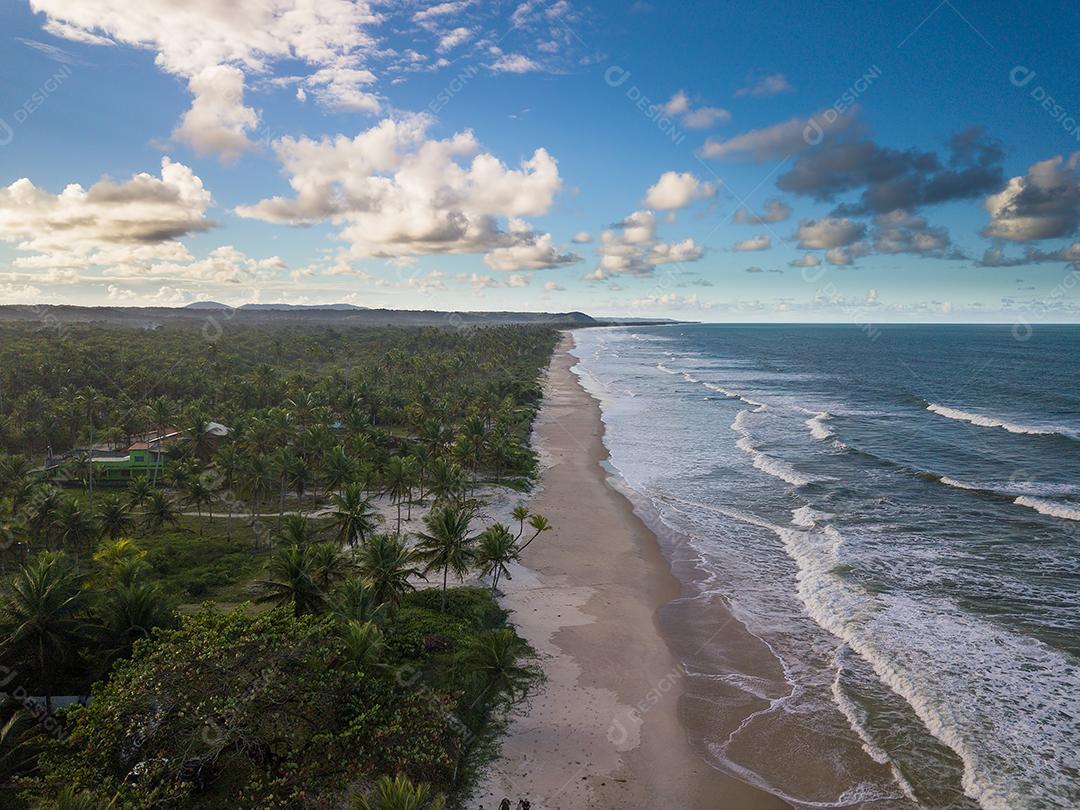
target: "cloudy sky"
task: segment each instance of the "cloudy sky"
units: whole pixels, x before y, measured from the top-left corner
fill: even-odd
[[[1019,11],[1006,2],[831,3],[530,1],[368,2],[352,0],[7,0],[0,16],[0,303],[54,302],[175,306],[198,300],[355,304],[396,308],[566,310],[721,321],[1080,321],[1080,89],[1074,68],[1080,5],[1047,1]]]

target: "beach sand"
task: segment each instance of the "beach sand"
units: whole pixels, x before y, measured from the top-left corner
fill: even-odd
[[[528,798],[536,810],[595,808],[787,808],[788,804],[710,767],[694,751],[686,734],[694,713],[680,717],[685,674],[658,630],[658,610],[680,595],[680,588],[654,536],[634,513],[628,500],[610,486],[601,463],[607,458],[599,407],[570,370],[576,361],[568,352],[573,339],[566,335],[548,370],[544,403],[534,433],[544,466],[540,487],[529,503],[532,510],[548,517],[556,528],[531,544],[504,590],[503,600],[519,630],[539,653],[546,680],[528,704],[516,712],[502,747],[502,757],[491,768],[470,806],[494,810],[505,795],[515,807],[519,798]],[[721,629],[714,643],[723,648],[725,630]]]

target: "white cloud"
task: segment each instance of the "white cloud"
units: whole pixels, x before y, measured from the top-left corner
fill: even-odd
[[[652,294],[634,299],[630,302],[630,306],[635,309],[664,310],[696,309],[700,310],[711,309],[715,304],[702,301],[695,295],[687,296],[682,296],[672,293],[665,293],[661,294]]]
[[[847,246],[831,248],[825,252],[826,259],[830,264],[843,266],[850,265],[858,258],[868,255],[870,251],[869,245],[864,241],[857,241]]]
[[[508,277],[506,284],[510,287],[520,288],[529,286],[530,282],[528,275],[518,274],[513,274]]]
[[[239,68],[221,65],[205,68],[189,80],[189,88],[193,96],[192,106],[183,116],[172,137],[193,147],[199,154],[218,153],[224,161],[231,162],[253,146],[246,133],[257,126],[259,118],[255,110],[243,104],[244,90],[244,74]]]
[[[985,236],[1016,241],[1038,240],[1065,236],[1075,232],[1080,221],[1080,152],[1075,152],[1066,160],[1060,155],[1031,165],[1025,175],[1011,178],[1001,191],[986,198],[984,205],[990,215],[990,223],[983,231]]]
[[[766,224],[784,221],[790,217],[792,213],[791,207],[779,199],[773,199],[766,202],[765,211],[760,214],[753,213],[743,206],[737,209],[734,215],[734,222],[740,224]]]
[[[562,183],[556,160],[542,147],[513,170],[482,149],[471,131],[462,132],[443,140],[427,140],[430,117],[412,116],[399,120],[388,119],[352,138],[343,135],[319,139],[287,137],[274,142],[274,151],[283,166],[295,193],[292,198],[274,197],[236,209],[239,216],[297,225],[329,220],[340,227],[340,235],[349,245],[352,258],[494,251],[500,248],[547,246],[551,244],[526,225],[503,231],[497,219],[547,214]]]
[[[296,60],[318,68],[359,69],[363,58],[376,49],[376,42],[367,30],[382,19],[364,0],[236,0],[200,3],[196,12],[190,4],[171,0],[142,0],[135,6],[128,0],[31,0],[32,10],[44,14],[46,31],[77,41],[99,44],[119,43],[156,52],[156,64],[168,73],[187,79],[194,95],[193,106],[177,128],[176,135],[199,149],[220,149],[225,156],[233,157],[248,146],[245,132],[254,126],[255,112],[243,104],[244,76],[265,73],[274,62]],[[341,74],[336,82],[328,83],[328,97],[347,98]]]
[[[758,235],[736,243],[733,249],[736,251],[757,251],[766,250],[771,247],[771,238],[767,235]]]
[[[485,263],[494,271],[539,270],[580,262],[580,257],[573,253],[560,253],[553,244],[550,234],[540,234],[530,233],[519,237],[520,241],[516,244],[497,248],[485,255]]]
[[[474,36],[474,32],[465,27],[457,27],[441,36],[436,49],[438,53],[446,53],[450,51],[469,40]]]
[[[80,184],[69,184],[60,194],[54,195],[35,186],[29,179],[23,178],[0,190],[0,240],[16,243],[17,249],[34,255],[17,258],[14,266],[33,268],[56,267],[84,267],[96,264],[123,264],[187,258],[186,251],[177,239],[182,236],[211,229],[215,224],[204,213],[213,201],[201,180],[185,165],[163,158],[160,178],[141,172],[122,184],[105,179],[85,190]]]
[[[540,65],[532,59],[522,54],[502,54],[488,67],[493,71],[499,73],[511,73],[520,74],[537,71],[541,69]]]
[[[565,287],[564,287],[553,281],[549,281],[544,284],[544,290],[550,292],[565,291]]]
[[[669,116],[677,118],[683,126],[689,129],[710,129],[718,124],[727,123],[731,118],[730,112],[724,109],[710,106],[694,107],[685,91],[679,89],[662,107],[662,111]]]
[[[592,241],[592,237],[590,233],[586,231],[580,231],[575,234],[572,239],[573,242],[579,244],[584,244]]]
[[[736,91],[736,97],[752,96],[756,97],[771,96],[786,92],[790,92],[794,89],[782,73],[775,73],[762,76],[752,80],[746,85]]]
[[[494,277],[480,274],[474,272],[470,274],[460,273],[455,277],[458,282],[464,284],[468,284],[477,289],[493,288],[499,286],[499,282]]]
[[[716,184],[711,182],[702,182],[689,172],[680,173],[673,171],[663,172],[656,184],[648,188],[644,201],[646,206],[661,210],[681,209],[695,200],[713,196],[716,192]]]
[[[656,219],[654,214],[647,210],[639,210],[630,214],[614,228],[602,231],[598,253],[601,261],[595,271],[586,275],[584,279],[595,281],[605,280],[611,276],[625,274],[643,276],[651,275],[656,265],[696,261],[703,255],[703,249],[690,238],[672,244],[656,240]]]
[[[797,231],[797,237],[799,241],[799,247],[806,249],[829,249],[849,245],[862,238],[866,232],[866,225],[847,218],[828,217],[816,220],[803,220]]]
[[[815,267],[821,265],[821,259],[814,254],[806,253],[803,257],[790,261],[789,265],[793,267]]]
[[[795,117],[783,122],[766,128],[750,131],[726,140],[709,138],[698,153],[704,158],[748,158],[759,161],[783,159],[817,145],[824,137],[846,131],[855,121],[856,111],[854,107],[838,115],[832,110],[824,110],[807,119]]]

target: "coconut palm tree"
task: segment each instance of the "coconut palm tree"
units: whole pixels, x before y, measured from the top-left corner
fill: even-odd
[[[518,560],[520,553],[514,536],[504,524],[494,524],[483,531],[480,536],[477,560],[482,576],[491,576],[491,595],[495,595],[500,578],[504,576],[509,580],[511,575],[507,565]]]
[[[415,553],[407,547],[399,535],[387,534],[376,534],[360,548],[358,555],[358,564],[361,575],[370,588],[377,604],[387,604],[392,611],[399,605],[404,594],[415,589],[410,580],[413,576],[424,576],[421,570],[415,566],[416,558]]]
[[[43,485],[32,495],[25,513],[26,528],[32,537],[35,544],[39,544],[44,548],[48,548],[55,534],[56,524],[56,518],[63,499],[58,490],[50,485]]]
[[[153,490],[144,517],[147,527],[154,533],[158,532],[167,525],[176,526],[179,521],[179,514],[171,499],[164,493],[158,490]]]
[[[347,578],[354,565],[352,557],[343,552],[341,546],[335,543],[323,542],[312,545],[310,556],[312,561],[313,579],[323,593],[328,594]]]
[[[334,510],[329,514],[337,533],[339,542],[353,546],[362,542],[375,531],[382,518],[381,514],[376,510],[370,498],[364,495],[364,491],[358,484],[348,483],[342,493],[331,494],[331,504]]]
[[[202,522],[203,506],[210,506],[210,518],[212,522],[212,506],[213,496],[210,488],[204,481],[204,476],[193,476],[185,481],[184,492],[184,504],[189,507],[195,506],[200,522],[199,530],[201,535],[203,530]]]
[[[363,622],[353,619],[349,619],[341,627],[341,636],[351,660],[360,668],[379,666],[385,651],[385,643],[380,627],[371,621]]]
[[[347,485],[355,479],[357,471],[357,464],[341,445],[332,449],[324,461],[322,468],[322,477],[326,490],[332,493],[338,493]]]
[[[552,529],[553,527],[547,518],[538,514],[531,514],[528,520],[529,525],[534,531],[532,537],[521,546],[519,550],[523,551],[538,537],[543,533]]]
[[[268,578],[257,582],[263,592],[257,599],[262,602],[271,602],[278,605],[292,605],[294,613],[298,617],[306,613],[319,613],[325,605],[325,595],[316,583],[314,562],[308,546],[290,545],[279,549],[273,554],[268,565]]]
[[[100,530],[111,539],[114,540],[129,532],[133,524],[129,506],[121,501],[117,496],[109,494],[102,498],[97,504],[95,517]]]
[[[276,531],[276,536],[285,545],[296,545],[306,547],[312,544],[314,539],[314,533],[308,517],[299,513],[288,513]]]
[[[419,542],[417,548],[418,557],[426,563],[425,573],[436,570],[442,570],[442,588],[441,611],[445,613],[448,575],[452,570],[461,580],[476,561],[476,537],[469,534],[469,526],[474,514],[471,509],[450,505],[443,505],[435,508],[424,517],[426,531],[418,532],[416,536]]]
[[[103,541],[92,557],[98,572],[93,579],[104,585],[121,584],[131,584],[150,568],[145,561],[146,553],[132,539],[123,538]]]
[[[401,530],[401,505],[410,492],[412,485],[413,471],[406,459],[400,456],[393,456],[388,461],[384,473],[384,482],[385,494],[390,495],[392,502],[396,503],[397,513],[396,531],[400,536]]]
[[[127,503],[133,509],[140,509],[145,507],[150,500],[154,487],[145,477],[140,475],[132,479],[126,491]]]
[[[73,551],[77,560],[79,551],[90,547],[93,541],[97,537],[98,531],[91,518],[83,511],[74,499],[62,499],[54,521],[55,533],[64,549]]]
[[[393,778],[386,776],[381,777],[371,791],[357,799],[354,806],[355,810],[444,810],[447,806],[445,797],[440,794],[434,794],[427,783],[415,785],[404,775],[399,774]]]
[[[514,519],[519,521],[519,530],[515,537],[515,540],[520,539],[524,531],[524,523],[530,517],[530,512],[527,506],[521,504],[514,508],[511,513],[513,518]]]
[[[51,712],[52,687],[58,674],[76,658],[78,646],[87,637],[87,626],[83,617],[85,598],[81,584],[64,553],[43,551],[16,572],[8,583],[0,600],[0,651],[5,662],[23,662],[38,679],[38,683],[45,692],[47,706]]]
[[[164,599],[160,587],[156,584],[129,582],[125,584],[117,584],[108,590],[99,612],[99,617],[110,643],[106,652],[106,668],[118,659],[129,657],[133,646],[138,639],[147,638],[155,628],[172,626],[175,620],[171,609]]]
[[[430,490],[436,502],[460,500],[467,486],[466,472],[457,464],[440,457],[432,464]]]
[[[498,628],[481,631],[458,657],[457,670],[465,681],[477,690],[477,701],[484,695],[500,695],[512,702],[524,696],[536,675],[536,669],[520,662],[530,654],[529,646],[510,628]]]
[[[343,582],[337,589],[335,596],[335,613],[342,619],[363,622],[374,622],[378,624],[384,620],[386,613],[386,606],[377,601],[374,589],[362,577],[356,576]]]

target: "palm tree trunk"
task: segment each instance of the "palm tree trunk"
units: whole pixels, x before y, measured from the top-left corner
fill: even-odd
[[[445,614],[446,607],[447,587],[448,569],[448,565],[444,565],[444,571],[442,588],[441,609],[441,613]]]

